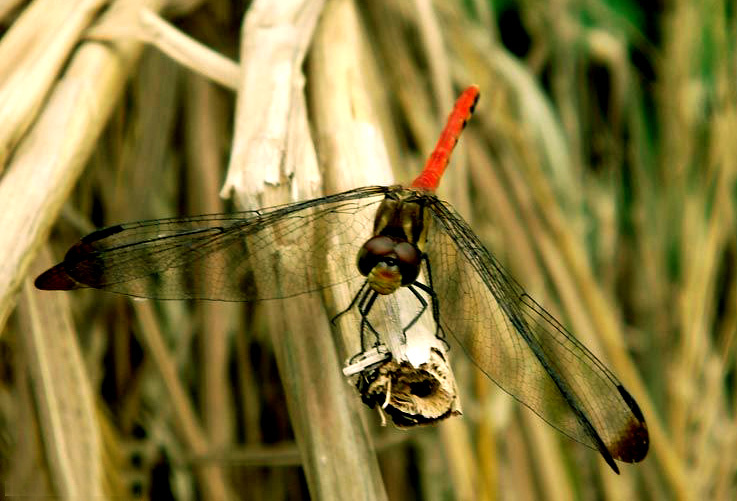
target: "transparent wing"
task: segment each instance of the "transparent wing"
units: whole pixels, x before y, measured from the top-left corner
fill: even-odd
[[[478,367],[499,386],[564,434],[600,452],[614,470],[618,470],[612,458],[628,462],[637,462],[644,458],[648,449],[648,432],[642,413],[633,399],[613,374],[590,352],[524,291],[485,248],[465,221],[446,204],[433,197],[430,206],[432,216],[427,241],[427,252],[432,274],[432,284],[438,298],[440,322],[446,332],[451,333]]]
[[[42,289],[67,289],[91,287],[138,297],[161,299],[204,299],[234,301],[249,301],[289,297],[341,283],[362,281],[355,264],[358,249],[371,234],[377,204],[392,187],[365,187],[322,198],[257,211],[146,221],[118,225],[96,231],[85,237],[70,249],[62,262],[37,278],[36,285]],[[329,258],[331,273],[326,272],[326,262]]]

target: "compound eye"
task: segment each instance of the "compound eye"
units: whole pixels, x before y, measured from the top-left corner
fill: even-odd
[[[396,254],[398,259],[402,264],[419,266],[421,259],[421,254],[418,248],[408,242],[399,242],[393,249]]]
[[[367,276],[376,265],[381,261],[386,261],[386,257],[394,252],[396,242],[391,238],[384,236],[378,236],[370,239],[363,245],[358,255],[358,269],[363,276]]]
[[[394,251],[396,253],[402,278],[402,285],[405,286],[413,283],[417,278],[419,274],[422,257],[421,251],[415,246],[407,242],[400,242],[395,246]]]
[[[370,239],[363,246],[366,251],[377,256],[384,256],[393,252],[397,243],[389,237],[383,236],[378,236]]]

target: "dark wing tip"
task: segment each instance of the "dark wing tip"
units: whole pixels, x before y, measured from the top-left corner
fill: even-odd
[[[614,458],[620,461],[631,463],[636,463],[641,461],[646,457],[649,447],[649,435],[645,422],[639,422],[637,423],[632,423],[632,426],[623,432],[622,436],[615,442],[610,444],[608,448]]]
[[[97,250],[94,245],[95,242],[120,231],[123,228],[119,225],[91,233],[75,244],[67,252],[63,262],[49,269],[36,278],[35,285],[40,290],[70,290],[88,287],[102,288],[103,284],[104,271],[97,259]]]
[[[71,277],[67,272],[63,262],[57,265],[44,272],[35,279],[34,284],[37,289],[44,290],[73,290],[81,287],[82,285]]]
[[[623,462],[636,463],[642,461],[646,456],[649,449],[649,435],[646,422],[640,409],[633,397],[619,384],[618,389],[623,399],[630,409],[634,418],[625,429],[621,430],[621,434],[615,442],[609,445],[609,449],[613,457]]]

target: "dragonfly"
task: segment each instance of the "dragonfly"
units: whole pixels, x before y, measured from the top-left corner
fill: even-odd
[[[69,290],[89,287],[136,297],[169,300],[193,299],[249,302],[287,298],[344,284],[357,291],[350,307],[359,308],[364,332],[368,312],[376,301],[405,287],[414,293],[425,311],[428,296],[433,316],[442,334],[451,333],[475,365],[491,380],[563,434],[599,452],[615,473],[620,473],[615,460],[634,464],[645,458],[649,445],[648,428],[639,406],[617,377],[559,322],[527,294],[483,244],[466,221],[446,202],[434,195],[455,146],[478,101],[480,88],[472,85],[460,94],[436,145],[421,174],[408,186],[367,186],[310,200],[251,211],[143,221],[111,226],[85,236],[68,250],[63,261],[40,275],[34,283],[41,290]],[[339,274],[326,272],[327,262]]]

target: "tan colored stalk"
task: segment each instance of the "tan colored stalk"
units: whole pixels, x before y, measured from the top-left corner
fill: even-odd
[[[9,155],[32,124],[52,89],[63,66],[69,59],[76,45],[83,36],[83,32],[92,22],[98,10],[106,3],[102,0],[87,0],[75,2],[60,2],[53,0],[36,0],[26,8],[0,41],[0,122],[3,126],[0,130],[0,172],[2,172]]]
[[[301,65],[324,2],[311,0],[283,3],[275,10],[271,2],[255,2],[244,19],[241,44],[242,68],[235,122],[236,127],[227,179],[222,194],[235,196],[240,206],[248,208],[268,206],[297,199],[312,198],[320,194],[320,181],[315,153],[308,128]],[[384,499],[385,495],[365,424],[357,412],[358,403],[342,375],[331,333],[329,318],[318,295],[314,294],[263,304],[269,315],[269,327],[287,399],[291,420],[303,458],[303,465],[313,497],[323,499]],[[329,37],[332,44],[354,52],[358,49],[353,39],[341,40],[333,28],[342,24],[352,25],[350,15],[339,1],[324,13],[314,44],[318,45],[323,37]],[[336,71],[337,63],[322,71]],[[309,263],[289,263],[293,266],[303,266]]]
[[[81,45],[74,54],[64,74],[55,84],[42,112],[24,139],[18,146],[0,184],[0,223],[4,229],[0,242],[0,249],[5,258],[0,266],[0,327],[4,323],[14,303],[14,295],[26,273],[35,249],[46,237],[62,206],[72,189],[123,88],[128,72],[139,55],[141,47],[138,43],[122,42],[109,46],[89,42]],[[113,9],[105,19],[125,23],[125,19],[115,19],[119,11]],[[162,2],[150,0],[139,4],[155,8]]]
[[[102,445],[95,408],[96,400],[93,389],[86,372],[83,357],[74,329],[67,297],[58,294],[50,298],[34,288],[28,279],[23,288],[19,309],[23,351],[28,360],[28,364],[39,422],[39,427],[55,495],[67,499],[90,499],[103,497]],[[50,254],[47,249],[41,261],[34,264],[33,270],[38,273],[51,263]],[[25,498],[26,492],[7,492],[8,496],[18,495]]]

